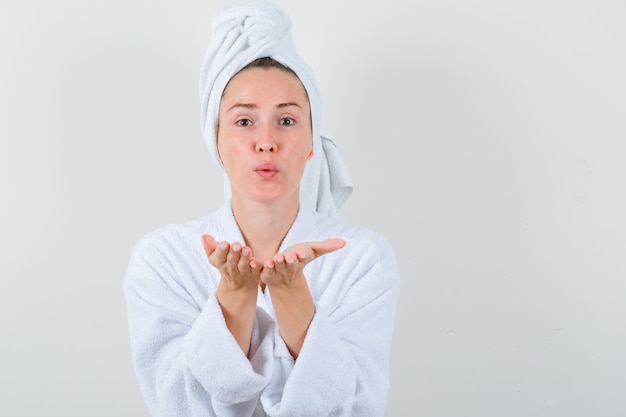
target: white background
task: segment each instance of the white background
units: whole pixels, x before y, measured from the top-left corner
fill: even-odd
[[[402,283],[392,356],[392,386],[386,416],[520,416],[626,416],[626,111],[626,5],[623,1],[537,0],[330,1],[302,2],[279,0],[292,17],[296,45],[315,71],[323,95],[325,116],[355,181],[356,191],[341,213],[342,220],[381,231],[396,247]],[[227,1],[4,1],[0,7],[0,416],[148,416],[131,367],[122,282],[132,245],[144,234],[165,224],[195,219],[217,208],[222,202],[222,179],[200,136],[197,87],[200,64],[209,41],[211,17]]]

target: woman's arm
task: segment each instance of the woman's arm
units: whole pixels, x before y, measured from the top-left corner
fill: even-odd
[[[260,394],[271,376],[248,359],[229,330],[215,294],[217,279],[211,276],[211,269],[199,245],[199,236],[195,235],[195,242],[181,238],[178,233],[167,231],[153,235],[139,243],[132,254],[124,286],[127,302],[132,354],[136,374],[150,412],[154,417],[251,416],[259,402]],[[256,336],[254,350],[260,354],[271,349],[271,322],[266,319],[264,323],[254,321]],[[189,249],[195,243],[197,253]]]
[[[386,241],[381,239],[359,238],[355,240],[347,239],[346,249],[325,257],[306,271],[312,295],[316,303],[316,311],[308,329],[297,360],[284,356],[276,358],[273,378],[261,397],[265,409],[270,416],[311,416],[328,415],[348,417],[353,416],[383,416],[389,388],[389,358],[398,293],[399,277],[394,253]],[[285,375],[282,383],[275,375]]]
[[[305,338],[307,331],[315,312],[315,305],[303,272],[305,266],[310,262],[321,256],[340,249],[344,247],[345,243],[342,239],[333,238],[320,242],[308,242],[295,245],[276,255],[270,260],[266,262],[261,273],[261,280],[267,284],[270,289],[270,294],[275,315],[280,330],[280,334],[293,358],[297,358]]]
[[[242,245],[238,242],[216,242],[211,235],[203,235],[203,241],[205,252],[210,263],[220,271],[221,277],[217,292],[217,296],[227,327],[247,357],[249,353],[255,314],[261,266],[253,261],[251,249]]]

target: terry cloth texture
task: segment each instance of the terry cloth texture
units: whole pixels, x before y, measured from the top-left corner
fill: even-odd
[[[202,65],[200,77],[201,126],[203,136],[210,151],[219,166],[223,168],[216,146],[216,129],[219,113],[219,107],[222,94],[230,79],[249,63],[260,57],[270,57],[288,67],[295,72],[307,91],[311,110],[314,157],[307,163],[301,182],[300,196],[302,204],[325,216],[336,217],[338,210],[352,192],[352,181],[334,142],[327,133],[323,131],[321,120],[321,99],[313,73],[308,65],[296,51],[291,32],[291,22],[289,16],[281,9],[266,1],[252,1],[225,9],[213,20],[212,39]],[[225,200],[230,201],[230,184],[225,177]]]
[[[346,247],[325,255],[306,265],[304,271],[316,308],[297,361],[293,360],[280,334],[272,306],[268,288],[263,292],[259,290],[249,358],[245,356],[227,327],[215,294],[220,280],[220,272],[208,263],[200,237],[208,232],[219,241],[244,242],[228,203],[219,210],[199,220],[180,225],[171,225],[151,233],[139,241],[132,254],[124,286],[127,302],[133,362],[141,389],[153,417],[271,416],[300,417],[334,416],[338,417],[383,416],[389,388],[389,360],[399,283],[399,278],[393,249],[383,237],[367,229],[350,226],[303,208],[299,212],[279,251],[299,242],[323,240],[332,237],[344,238]]]

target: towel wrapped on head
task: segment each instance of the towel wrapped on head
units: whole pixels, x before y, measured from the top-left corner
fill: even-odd
[[[201,121],[202,134],[212,155],[221,168],[223,166],[218,154],[216,142],[216,129],[218,121],[220,101],[224,90],[230,79],[247,65],[258,58],[269,57],[279,62],[294,71],[302,83],[308,95],[311,111],[314,156],[307,164],[301,181],[300,196],[301,204],[325,216],[336,217],[338,210],[352,193],[352,182],[333,140],[323,132],[321,121],[321,101],[317,85],[310,68],[296,51],[291,32],[291,22],[289,16],[282,10],[268,1],[252,1],[228,8],[216,17],[213,23],[212,39],[203,62],[200,79]],[[230,185],[226,177],[225,182],[226,199],[230,199]]]

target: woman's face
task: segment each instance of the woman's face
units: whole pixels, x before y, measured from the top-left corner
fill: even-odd
[[[220,103],[217,138],[218,151],[231,184],[233,199],[246,199],[258,202],[278,202],[286,199],[296,204],[299,200],[299,187],[305,164],[313,156],[312,131],[309,102],[304,87],[296,76],[280,69],[251,68],[240,72],[231,79],[225,90]]]

